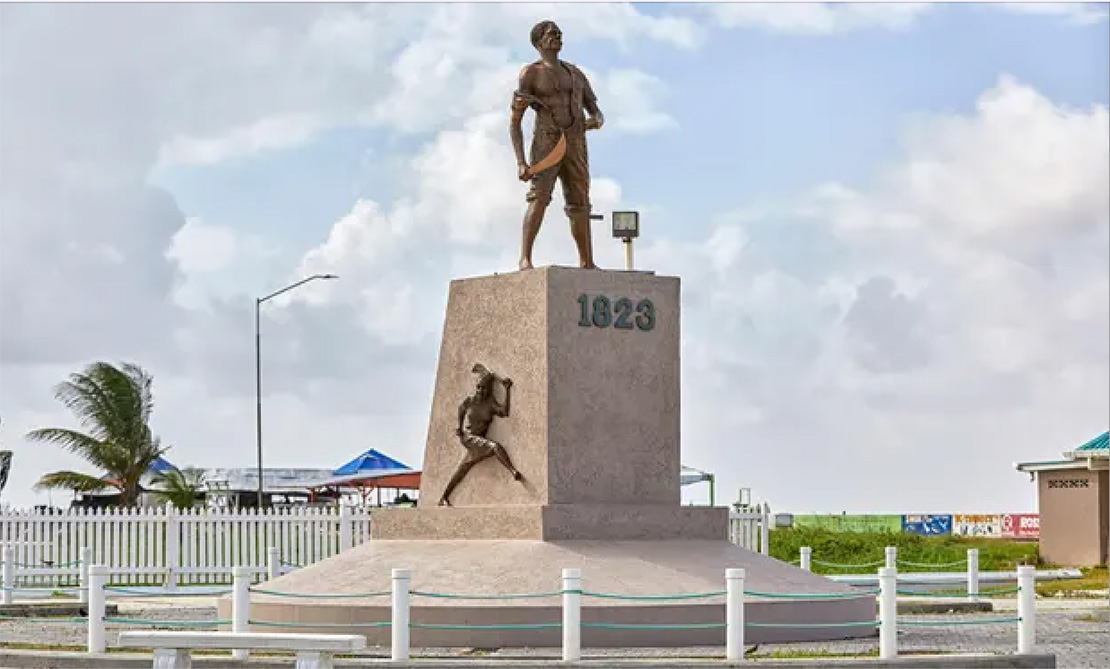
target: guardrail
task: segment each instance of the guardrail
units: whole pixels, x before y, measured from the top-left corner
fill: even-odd
[[[171,621],[105,616],[107,598],[152,595],[130,588],[105,585],[107,567],[93,564],[87,568],[88,616],[84,618],[65,618],[59,622],[87,622],[87,650],[91,653],[105,653],[105,624],[142,625],[174,627],[209,627],[229,624],[234,632],[247,632],[251,626],[279,628],[363,627],[391,629],[391,658],[400,662],[410,659],[410,629],[491,630],[562,629],[562,659],[569,661],[581,659],[581,632],[582,628],[664,630],[722,628],[726,631],[725,659],[732,662],[743,660],[745,629],[758,627],[801,628],[858,626],[878,628],[880,657],[884,659],[898,656],[897,629],[902,626],[993,624],[1017,624],[1017,654],[1032,654],[1036,621],[1033,567],[1023,566],[1016,569],[1018,608],[1016,617],[966,621],[899,620],[897,616],[898,569],[885,567],[878,570],[880,589],[848,593],[771,593],[745,589],[745,569],[725,569],[723,590],[695,593],[644,595],[595,592],[583,589],[581,569],[562,570],[562,588],[558,591],[493,595],[420,591],[411,589],[411,570],[393,568],[391,589],[359,593],[295,593],[250,586],[257,569],[246,567],[235,567],[233,588],[218,594],[232,594],[232,615],[231,619]],[[529,624],[443,625],[413,623],[409,615],[414,598],[448,598],[464,600],[491,600],[530,598],[561,598],[561,619]],[[354,623],[306,623],[253,619],[249,617],[251,592],[277,597],[303,598],[388,597],[391,603],[389,620]],[[681,624],[593,623],[580,620],[583,598],[632,600],[657,602],[717,598],[725,598],[725,611],[722,621]],[[825,623],[747,621],[744,608],[749,598],[776,598],[819,601],[866,598],[877,596],[879,616],[872,620]],[[177,592],[172,595],[183,596],[189,593]]]
[[[1015,579],[1015,572],[996,571],[984,572],[979,569],[979,549],[967,549],[967,558],[943,563],[929,562],[916,562],[898,559],[897,547],[885,547],[885,556],[883,560],[857,564],[836,563],[813,560],[811,547],[800,547],[798,563],[803,570],[812,571],[812,565],[846,571],[880,567],[893,568],[900,566],[910,567],[903,575],[912,574],[916,581],[900,581],[905,585],[913,585],[936,589],[952,585],[961,581],[966,582],[966,591],[955,594],[936,594],[920,591],[901,591],[901,595],[925,597],[965,597],[970,601],[978,601],[979,597],[1016,593],[1014,588],[986,591],[980,590],[983,583],[1012,583]],[[862,586],[874,586],[880,582],[874,572],[867,574],[823,574],[829,578],[849,585]],[[1034,571],[1034,580],[1055,580],[1081,577],[1082,573],[1076,569]],[[966,565],[965,570],[945,572],[939,570]],[[922,571],[930,569],[939,571]]]

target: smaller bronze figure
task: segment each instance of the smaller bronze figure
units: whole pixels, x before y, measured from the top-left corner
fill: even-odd
[[[510,395],[513,382],[508,378],[501,379],[505,392],[505,401],[503,405],[495,399],[493,384],[498,377],[483,365],[475,364],[471,371],[479,375],[474,394],[463,400],[458,409],[458,426],[455,432],[467,453],[448,483],[439,501],[439,506],[450,506],[449,495],[475,464],[494,456],[512,475],[517,482],[524,477],[512,464],[507,453],[502,445],[486,437],[494,417],[508,417],[510,409]]]

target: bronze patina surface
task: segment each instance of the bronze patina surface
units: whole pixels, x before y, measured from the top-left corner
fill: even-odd
[[[532,28],[531,41],[541,58],[523,68],[511,105],[510,136],[517,161],[519,179],[531,182],[526,198],[528,205],[524,219],[519,270],[533,269],[532,250],[557,179],[561,185],[572,234],[578,249],[580,268],[596,269],[592,254],[589,162],[585,132],[602,128],[604,118],[588,78],[579,68],[558,58],[562,45],[562,32],[554,21],[542,21]],[[531,107],[536,117],[529,159],[525,158],[522,122],[524,112]]]
[[[450,506],[449,495],[475,464],[494,456],[513,476],[514,480],[520,481],[523,477],[514,467],[503,446],[487,437],[488,431],[495,417],[509,417],[512,381],[509,377],[500,379],[505,391],[505,400],[503,404],[496,400],[493,390],[493,383],[499,378],[482,364],[475,364],[471,371],[479,375],[474,393],[463,400],[458,409],[458,423],[456,434],[467,453],[448,483],[439,502],[440,506]]]

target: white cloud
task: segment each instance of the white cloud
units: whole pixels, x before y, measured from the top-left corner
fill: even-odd
[[[715,3],[705,7],[723,28],[754,28],[782,33],[804,35],[826,35],[873,28],[895,30],[905,29],[914,24],[920,17],[934,9],[933,3],[793,3],[789,2],[759,3]]]
[[[157,161],[209,162],[293,144],[310,136],[316,123],[376,122],[426,139],[394,177],[405,186],[400,198],[358,201],[279,275],[294,280],[308,273],[335,272],[339,281],[314,283],[265,305],[262,324],[267,463],[290,465],[336,464],[372,445],[419,464],[448,279],[513,269],[526,189],[516,178],[506,132],[502,80],[531,56],[526,34],[541,8],[563,23],[571,59],[578,39],[695,47],[701,32],[687,19],[645,16],[629,5],[410,6],[228,5],[101,6],[0,6],[4,89],[0,256],[4,437],[18,452],[6,500],[30,501],[29,482],[47,468],[72,464],[70,456],[22,443],[17,435],[46,423],[70,424],[48,390],[66,374],[91,359],[127,359],[146,364],[156,374],[157,429],[175,448],[171,461],[246,466],[253,462],[253,300],[217,290],[227,272],[269,252],[263,242],[184,216],[169,196],[146,183]],[[795,511],[841,504],[861,511],[906,510],[906,506],[1010,510],[1019,498],[1010,461],[1105,427],[1110,328],[1105,108],[1066,109],[1014,80],[1003,79],[983,95],[972,114],[931,116],[910,131],[901,159],[872,184],[831,184],[808,193],[798,207],[749,208],[722,217],[700,238],[684,219],[682,239],[657,237],[637,248],[638,265],[684,278],[683,446],[686,463],[714,470],[724,491],[743,484]],[[649,72],[600,70],[598,84],[610,124],[601,133],[663,128],[662,91]],[[759,19],[759,26],[812,33],[905,25],[923,10],[835,7]],[[573,264],[575,255],[557,189],[535,252],[538,263]],[[909,461],[939,468],[954,482],[950,499],[937,503],[935,489],[898,476]],[[603,173],[592,182],[596,209],[625,205],[618,182]],[[596,254],[603,267],[622,266],[620,244],[596,233]],[[184,282],[206,304],[172,302]],[[431,75],[437,90],[413,88],[416,74]],[[274,277],[256,266],[243,286]],[[649,104],[624,107],[636,95]]]
[[[999,6],[1007,10],[1021,13],[1057,16],[1062,18],[1069,23],[1082,26],[1093,25],[1107,20],[1110,14],[1105,3],[1063,2],[1028,2],[1024,3],[1000,3]]]

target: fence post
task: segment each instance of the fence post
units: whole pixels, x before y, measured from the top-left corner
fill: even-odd
[[[812,561],[812,548],[807,546],[800,547],[800,567],[804,570],[811,571]]]
[[[234,566],[233,571],[232,632],[249,632],[250,597],[250,568],[246,566]],[[249,650],[243,649],[237,649],[232,652],[233,659],[244,660],[249,659]]]
[[[1035,642],[1035,630],[1036,614],[1034,578],[1035,568],[1029,565],[1022,565],[1017,567],[1018,599],[1018,654],[1032,654]]]
[[[81,548],[80,552],[79,575],[79,602],[86,605],[89,601],[89,571],[91,564],[93,551],[90,547],[86,546]]]
[[[273,580],[281,576],[280,550],[277,547],[271,546],[267,548],[267,580]]]
[[[744,653],[744,634],[745,630],[744,599],[745,570],[741,568],[727,568],[726,573],[726,660],[731,661],[739,661],[743,659]]]
[[[890,659],[896,657],[898,653],[897,636],[897,572],[896,568],[885,567],[878,570],[878,578],[880,586],[879,611],[880,653],[880,659]]]
[[[178,583],[178,573],[180,569],[180,524],[176,510],[171,502],[167,502],[165,508],[166,558],[165,588],[170,591],[176,590]]]
[[[885,548],[885,567],[888,569],[897,569],[897,546],[889,546]]]
[[[2,593],[0,593],[0,603],[5,604],[11,604],[13,599],[13,591],[15,579],[14,548],[9,544],[4,544],[2,551],[2,557],[3,563],[1,568],[3,588]]]
[[[408,661],[410,652],[410,583],[411,575],[409,569],[400,569],[394,568],[392,572],[392,605],[391,628],[391,657],[393,661]]]
[[[979,550],[974,548],[968,548],[967,553],[967,590],[969,601],[978,601],[979,597]]]
[[[765,502],[762,506],[761,535],[761,543],[760,552],[764,555],[769,555],[770,528],[771,510],[769,503]]]
[[[562,605],[563,661],[578,661],[581,657],[581,606],[582,578],[580,569],[564,568],[562,572]]]
[[[87,653],[104,653],[106,648],[105,637],[105,585],[107,570],[104,565],[89,565],[88,570],[88,613],[87,636]]]
[[[338,521],[339,527],[339,553],[352,547],[352,515],[350,507],[340,504]]]

